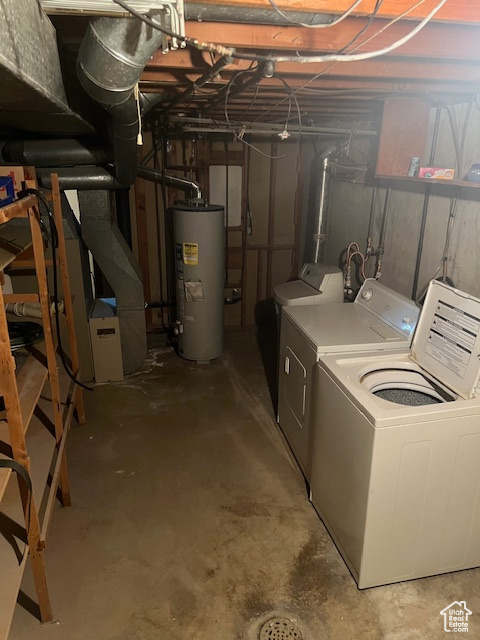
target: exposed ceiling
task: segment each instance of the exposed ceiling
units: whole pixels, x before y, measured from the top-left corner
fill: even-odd
[[[390,54],[358,62],[310,63],[281,62],[276,65],[274,77],[259,78],[257,65],[246,60],[235,60],[203,84],[218,56],[190,48],[155,54],[142,75],[140,88],[142,92],[167,91],[170,96],[178,96],[185,92],[185,99],[175,101],[168,116],[208,118],[223,126],[227,117],[234,125],[257,123],[298,124],[300,110],[302,126],[349,125],[353,122],[364,128],[369,128],[381,98],[393,94],[430,96],[431,100],[462,101],[480,90],[480,0],[448,0],[432,21],[409,42]],[[270,0],[190,0],[186,5],[186,35],[204,42],[214,42],[233,47],[238,51],[277,54],[351,52],[360,53],[381,49],[404,37],[438,4],[438,0],[383,0],[365,0],[340,24],[326,28],[308,28],[291,24],[274,11]],[[287,17],[309,23],[330,21],[352,6],[352,0],[277,0],[276,4],[282,11],[295,10]],[[52,19],[66,45],[73,51],[80,41],[88,18],[52,15]],[[157,116],[164,117],[169,100],[157,107]],[[409,10],[404,19],[391,22]],[[204,86],[194,87],[195,82]]]

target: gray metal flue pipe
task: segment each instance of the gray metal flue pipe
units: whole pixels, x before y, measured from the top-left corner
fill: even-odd
[[[192,180],[164,174],[160,171],[148,168],[141,165],[138,168],[138,174],[141,178],[155,182],[164,184],[186,192],[194,193],[196,198],[200,200],[202,198],[202,194],[200,186]]]

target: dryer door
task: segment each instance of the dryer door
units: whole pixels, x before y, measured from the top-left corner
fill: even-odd
[[[302,427],[304,421],[306,402],[306,394],[307,372],[301,361],[291,349],[287,346],[287,353],[284,363],[284,371],[286,375],[285,384],[285,398],[289,407],[300,427]]]
[[[309,480],[309,422],[311,387],[313,370],[318,357],[316,353],[292,324],[285,314],[282,319],[279,364],[278,412],[278,421],[287,440],[308,480]]]

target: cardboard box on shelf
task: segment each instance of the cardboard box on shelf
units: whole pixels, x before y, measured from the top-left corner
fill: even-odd
[[[448,168],[432,167],[420,167],[419,172],[419,178],[434,179],[453,180],[455,176],[455,169]]]

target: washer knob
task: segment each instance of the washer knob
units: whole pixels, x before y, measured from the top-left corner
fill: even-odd
[[[372,298],[373,294],[373,290],[374,289],[370,288],[365,290],[362,292],[362,299],[368,301]]]

